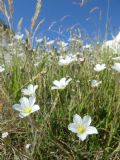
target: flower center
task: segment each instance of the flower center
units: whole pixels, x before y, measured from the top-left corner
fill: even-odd
[[[77,128],[78,133],[82,134],[86,132],[86,129],[83,125],[79,125]]]
[[[30,106],[26,107],[23,109],[24,114],[25,113],[28,114],[32,112],[32,107]]]

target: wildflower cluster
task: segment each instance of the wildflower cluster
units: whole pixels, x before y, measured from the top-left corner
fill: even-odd
[[[39,106],[35,104],[36,100],[35,92],[38,87],[37,85],[33,86],[31,83],[29,86],[28,84],[28,87],[24,89],[22,89],[22,94],[25,96],[29,96],[27,97],[23,97],[19,100],[20,104],[15,104],[13,105],[13,109],[19,112],[20,112],[19,115],[20,118],[23,118],[34,112],[39,110],[40,108]]]

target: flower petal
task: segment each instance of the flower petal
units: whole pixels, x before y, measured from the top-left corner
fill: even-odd
[[[66,78],[65,77],[61,79],[60,82],[60,86],[66,85],[65,84]]]
[[[75,114],[73,118],[73,122],[79,124],[77,123],[82,123],[82,121],[81,117],[77,114]]]
[[[53,83],[55,86],[59,86],[60,84],[60,82],[56,80],[54,80]]]
[[[66,82],[67,85],[72,79],[73,78],[69,78]]]
[[[34,88],[34,93],[38,87],[38,85],[35,85]]]
[[[32,108],[32,113],[39,110],[41,108],[37,105],[34,105]]]
[[[21,104],[21,107],[29,106],[29,99],[25,97],[23,97],[19,100]]]
[[[68,129],[74,133],[77,133],[76,126],[76,124],[75,123],[71,123],[68,125]]]
[[[91,134],[89,135],[94,134],[98,134],[98,132],[96,128],[92,126],[88,126],[90,127],[87,127],[87,132],[86,130],[87,134]]]
[[[27,114],[22,112],[20,112],[19,117],[22,118],[23,118],[29,115],[27,112]]]
[[[21,112],[21,105],[20,104],[16,104],[12,106],[14,110],[16,110],[20,112]]]
[[[29,93],[28,89],[22,89],[21,91],[23,95],[29,95]]]
[[[87,134],[86,133],[84,134],[77,134],[77,135],[79,138],[79,140],[83,141],[87,138]]]
[[[87,115],[88,116],[84,116],[83,119],[83,123],[85,126],[89,126],[91,123],[91,117]]]
[[[31,85],[27,85],[29,86],[27,87],[29,91],[29,92],[33,92],[34,88],[32,84],[29,84]]]
[[[37,98],[33,96],[29,98],[29,106],[33,106],[35,103],[36,99]]]

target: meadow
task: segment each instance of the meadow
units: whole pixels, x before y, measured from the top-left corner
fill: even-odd
[[[82,38],[75,35],[76,34],[71,35],[69,42],[64,42],[60,40],[49,40],[45,37],[36,40],[36,47],[32,47],[31,37],[33,38],[34,34],[42,23],[42,20],[34,29],[35,22],[37,18],[40,5],[37,4],[37,10],[32,20],[31,33],[26,28],[26,42],[21,32],[13,34],[12,29],[9,30],[9,38],[7,38],[8,42],[4,43],[1,42],[0,51],[0,160],[55,160],[116,160],[120,160],[120,59],[119,55],[120,49],[120,33],[113,40],[101,43],[98,42],[91,45],[84,45]],[[1,35],[5,35],[6,31],[3,27]],[[9,2],[9,8],[11,12],[12,5]],[[18,25],[18,30],[20,27],[22,22],[20,21]],[[2,13],[7,17],[5,12]]]

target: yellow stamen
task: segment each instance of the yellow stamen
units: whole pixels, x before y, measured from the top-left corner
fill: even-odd
[[[83,125],[79,125],[77,128],[78,133],[82,134],[86,132],[86,129]]]
[[[23,110],[24,113],[28,114],[32,112],[32,107],[25,107]]]

